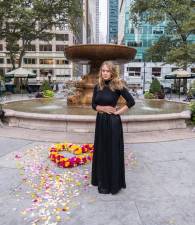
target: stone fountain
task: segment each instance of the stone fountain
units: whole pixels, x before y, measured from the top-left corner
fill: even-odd
[[[25,101],[13,102],[7,108],[3,107],[5,114],[5,120],[9,126],[16,127],[21,127],[31,129],[58,131],[63,131],[66,137],[71,142],[80,143],[91,143],[93,139],[94,135],[96,116],[93,114],[80,113],[84,107],[82,104],[91,104],[92,90],[97,80],[99,68],[102,62],[106,60],[111,60],[118,64],[126,63],[133,59],[136,53],[135,49],[129,47],[117,45],[77,45],[66,48],[66,58],[77,63],[90,65],[90,72],[82,77],[81,81],[77,82],[77,87],[75,95],[68,98],[68,102],[69,106],[65,107],[69,111],[60,113],[53,114],[37,112],[33,110],[40,107],[46,109],[49,107],[52,112],[57,108],[62,106],[64,99],[56,105],[56,99],[54,99],[54,103],[50,106],[46,105],[43,106],[44,99],[39,99],[29,100],[29,104],[32,108],[31,112],[29,106],[26,107],[28,109],[26,113],[25,110]],[[129,133],[158,130],[161,131],[171,129],[186,128],[186,120],[190,119],[190,112],[181,110],[177,112],[156,115],[156,111],[150,115],[145,115],[145,113],[139,115],[135,113],[131,115],[122,115],[123,129],[125,134],[129,136]],[[82,140],[77,139],[83,133]],[[14,105],[18,106],[14,109],[11,107]],[[87,132],[90,134],[86,140]],[[72,109],[76,107],[76,111]]]
[[[99,69],[102,63],[107,60],[110,60],[117,64],[122,64],[130,62],[135,56],[136,50],[133,48],[122,45],[110,44],[87,44],[85,45],[78,45],[70,46],[65,49],[66,58],[76,63],[84,65],[90,65],[90,72],[82,77],[80,81],[76,83],[76,90],[74,95],[68,97],[67,102],[69,105],[80,104],[90,104],[92,97],[92,91],[94,87],[97,82]]]

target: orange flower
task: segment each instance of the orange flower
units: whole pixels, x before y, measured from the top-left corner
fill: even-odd
[[[75,145],[71,143],[59,143],[49,148],[50,155],[49,153],[49,158],[59,166],[64,168],[68,168],[73,167],[80,165],[85,164],[91,161],[92,159],[94,146],[91,144],[86,144],[79,146],[81,145]],[[74,156],[69,158],[65,157],[61,154],[57,153],[60,151],[67,151],[77,156]]]

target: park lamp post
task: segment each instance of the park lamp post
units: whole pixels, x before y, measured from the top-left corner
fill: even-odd
[[[1,97],[1,93],[2,95],[1,90],[1,78],[0,81],[0,99]]]
[[[48,75],[48,80],[50,85],[51,83],[51,76],[52,76],[50,72]]]
[[[145,92],[145,82],[146,78],[145,80],[146,73],[145,69],[146,69],[145,54],[144,52],[143,54],[143,64],[144,68],[143,75],[143,95]]]

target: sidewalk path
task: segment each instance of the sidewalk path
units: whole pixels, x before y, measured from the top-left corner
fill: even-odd
[[[7,137],[16,139],[20,139],[36,141],[51,142],[60,142],[64,141],[76,143],[93,143],[94,134],[92,133],[69,133],[59,132],[38,130],[26,129],[14,127],[2,126],[4,127],[0,127],[0,137]],[[126,134],[124,135],[125,143],[143,143],[154,142],[174,140],[178,140],[195,138],[195,132],[192,131],[192,128],[187,128],[185,129],[164,130],[162,131],[142,132]]]
[[[195,133],[189,129],[172,132],[168,131],[161,133],[156,132],[145,134],[132,134],[125,146],[126,170],[126,176],[127,188],[116,195],[106,195],[98,194],[96,188],[90,185],[90,175],[91,165],[82,166],[72,169],[62,169],[58,168],[48,160],[48,148],[53,142],[66,140],[62,133],[35,131],[15,128],[3,127],[0,132],[0,225],[37,225],[41,224],[54,225],[60,225],[64,224],[73,225],[134,225],[195,225]],[[85,137],[74,136],[80,140]],[[64,203],[63,209],[61,208]]]

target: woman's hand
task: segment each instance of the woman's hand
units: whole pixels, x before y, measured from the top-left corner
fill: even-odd
[[[96,110],[100,112],[104,112],[110,114],[114,114],[116,112],[116,108],[111,106],[99,106],[99,104],[96,108]]]
[[[124,113],[124,112],[128,110],[128,106],[126,105],[125,104],[122,108],[118,109],[113,113],[116,115],[120,115]]]
[[[119,111],[115,111],[114,114],[116,115],[120,115],[120,112]]]
[[[109,114],[114,114],[116,112],[116,108],[111,106],[103,106],[104,108],[104,112],[108,113]]]

